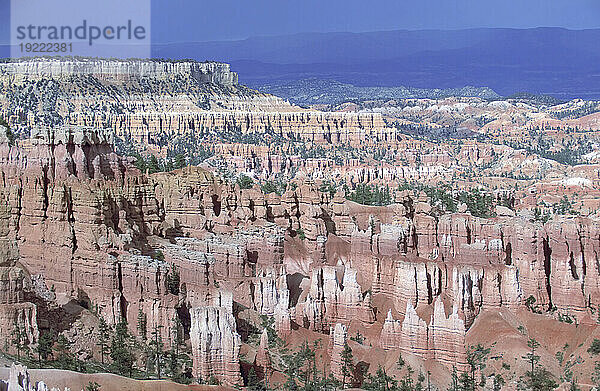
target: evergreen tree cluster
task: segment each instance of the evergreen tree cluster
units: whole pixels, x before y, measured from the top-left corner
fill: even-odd
[[[238,186],[239,184],[240,189],[250,189],[253,187],[254,183],[253,179],[246,175],[242,174],[238,177],[237,182]]]
[[[545,368],[539,365],[540,356],[535,353],[541,345],[533,338],[530,337],[527,344],[530,350],[527,354],[522,357],[524,359],[529,363],[530,368],[521,378],[519,382],[522,387],[528,390],[543,391],[548,391],[553,390],[558,387],[558,385],[549,371]]]
[[[473,216],[487,218],[495,216],[495,206],[499,205],[511,207],[513,200],[510,196],[503,195],[496,198],[490,193],[474,188],[468,191],[463,190],[455,191],[450,185],[445,184],[435,187],[422,184],[413,184],[406,182],[399,186],[399,190],[412,190],[416,192],[423,191],[428,197],[432,205],[440,207],[444,211],[454,213],[458,210],[458,205],[463,202],[467,207],[467,209]]]
[[[261,189],[261,191],[265,194],[275,193],[280,196],[284,193],[287,187],[287,183],[280,181],[265,181],[264,183],[260,185]]]
[[[158,379],[167,378],[180,383],[188,384],[192,382],[190,357],[181,349],[184,345],[183,325],[177,316],[173,317],[169,331],[169,350],[163,339],[162,326],[156,325],[148,331],[148,321],[144,312],[139,310],[137,320],[138,338],[131,334],[124,319],[112,327],[101,318],[98,327],[97,344],[101,358],[102,369],[128,377],[149,378],[152,374]],[[296,350],[291,352],[275,332],[273,318],[261,317],[263,329],[267,330],[270,348],[282,353],[280,370],[285,376],[285,383],[277,389],[304,391],[334,390],[355,387],[372,391],[418,391],[431,390],[430,374],[419,373],[415,378],[415,372],[400,354],[396,364],[397,370],[406,372],[399,380],[380,365],[373,374],[366,374],[366,368],[355,362],[352,349],[346,341],[341,354],[341,381],[325,374],[322,358],[317,360],[317,351],[322,348],[320,339],[312,344],[305,342]],[[84,372],[92,370],[88,364],[76,359],[71,348],[72,343],[64,335],[45,330],[41,335],[35,350],[39,367],[51,367]],[[485,368],[490,349],[478,344],[467,349],[468,370],[459,374],[455,367],[452,372],[449,391],[475,391],[486,386]],[[538,352],[540,345],[533,337],[526,342],[530,350],[521,358],[528,363],[528,369],[518,380],[519,389],[535,391],[550,391],[558,387],[553,375],[539,363],[540,359]],[[23,328],[15,324],[12,341],[19,358],[22,353],[26,356],[33,351],[26,347]],[[250,370],[247,377],[247,389],[266,391],[271,389],[266,379],[260,379],[254,370]],[[506,382],[500,374],[492,374],[493,390],[501,390]],[[600,339],[594,339],[587,350],[593,356],[600,355]],[[596,361],[592,378],[595,385],[600,388],[600,361]],[[569,375],[563,379],[571,382],[571,391],[579,390],[571,369],[572,365],[567,365]],[[215,378],[206,379],[206,384],[219,384]],[[138,357],[145,363],[145,369],[138,366]],[[564,364],[564,356],[557,355],[560,365]],[[30,357],[27,363],[31,365],[35,361]],[[89,389],[94,390],[97,385],[91,384]],[[508,370],[510,366],[501,366]],[[196,381],[203,383],[201,378]]]
[[[11,130],[11,129],[8,123],[4,118],[0,117],[0,126],[4,126],[6,129],[6,136],[8,140],[9,145],[13,145],[17,137]]]
[[[64,334],[60,334],[51,329],[42,331],[37,345],[33,350],[27,346],[23,327],[16,323],[11,342],[17,354],[17,360],[22,361],[30,367],[53,368],[84,372],[110,372],[125,376],[136,378],[167,377],[176,382],[187,384],[191,383],[193,379],[191,372],[191,359],[182,347],[184,347],[183,325],[177,316],[172,320],[170,331],[171,337],[169,350],[165,349],[160,326],[156,326],[148,333],[148,322],[145,314],[140,310],[138,314],[137,324],[138,338],[131,334],[126,323],[123,319],[114,326],[110,326],[104,319],[100,317],[97,329],[96,344],[100,357],[100,363],[78,359],[72,351],[72,343]],[[96,385],[92,384],[85,389],[97,390]],[[146,364],[145,368],[139,367],[140,360]]]
[[[362,184],[358,184],[354,191],[350,191],[346,184],[344,186],[344,190],[346,195],[346,199],[363,205],[374,206],[386,206],[392,204],[393,200],[391,195],[389,186],[382,187],[378,186]]]
[[[571,109],[563,110],[555,112],[551,115],[555,118],[560,119],[565,119],[580,118],[584,116],[592,114],[600,111],[600,105],[596,102],[586,102],[579,107]]]
[[[338,383],[331,375],[326,375],[322,374],[322,370],[317,365],[317,361],[315,352],[320,346],[320,341],[315,341],[312,346],[305,341],[297,351],[287,354],[283,356],[284,368],[284,372],[286,380],[283,386],[285,390],[307,391],[336,390]]]
[[[135,165],[141,172],[149,174],[153,174],[159,172],[167,172],[185,167],[187,164],[185,156],[182,154],[178,154],[172,159],[166,159],[158,158],[154,155],[150,155],[148,158],[136,153],[132,155],[136,158]]]
[[[329,181],[324,181],[319,187],[319,191],[323,193],[327,193],[332,197],[334,196],[336,192],[336,188],[335,184]]]

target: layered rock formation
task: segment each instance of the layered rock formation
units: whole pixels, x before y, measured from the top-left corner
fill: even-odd
[[[297,323],[304,324],[307,328],[317,331],[326,331],[331,325],[339,322],[346,323],[353,321],[369,324],[375,322],[375,317],[371,303],[371,298],[368,292],[364,296],[356,279],[357,272],[349,268],[342,268],[343,277],[342,282],[338,280],[337,267],[323,266],[313,270],[310,288],[305,301],[302,305],[302,311],[297,313]]]
[[[219,298],[220,303],[213,303],[213,305],[196,307],[191,309],[191,329],[190,333],[194,366],[194,375],[207,380],[213,377],[225,384],[232,385],[239,385],[243,384],[240,373],[239,354],[242,340],[236,330],[236,323],[232,313],[232,306],[231,295],[228,299]]]
[[[8,74],[17,77],[24,77],[36,79],[61,78],[68,78],[74,75],[90,75],[100,80],[125,81],[134,77],[150,77],[160,79],[170,79],[179,76],[191,76],[199,82],[204,83],[212,83],[224,85],[237,85],[238,75],[230,70],[229,64],[213,62],[202,62],[182,61],[178,62],[158,61],[134,61],[118,60],[84,59],[71,60],[46,58],[33,61],[27,60],[8,62],[0,64],[0,74]]]
[[[37,59],[0,63],[0,114],[10,119],[14,127],[25,134],[41,124],[52,125],[58,124],[110,128],[122,139],[134,143],[144,150],[153,151],[176,147],[177,137],[184,136],[188,141],[215,131],[222,137],[239,137],[245,134],[272,134],[286,138],[294,138],[321,143],[348,142],[359,144],[363,139],[391,137],[394,131],[386,128],[381,115],[372,113],[331,113],[302,109],[276,97],[258,92],[239,85],[237,74],[231,71],[228,64],[209,62],[132,61],[85,59]],[[35,97],[25,105],[20,98],[28,94]],[[41,86],[39,80],[49,80],[48,84]]]
[[[436,297],[445,292],[454,299],[470,325],[480,309],[503,307],[515,309],[530,295],[544,308],[554,307],[561,312],[583,317],[596,297],[596,282],[599,277],[597,268],[584,267],[585,259],[595,259],[596,242],[590,238],[597,225],[596,220],[583,218],[559,220],[544,226],[516,217],[503,217],[495,219],[484,219],[458,214],[440,216],[438,223],[429,215],[417,213],[412,219],[399,223],[394,234],[383,235],[379,233],[352,234],[350,239],[357,259],[379,250],[371,250],[371,242],[377,243],[379,249],[386,247],[400,258],[393,263],[384,257],[374,257],[372,263],[360,262],[361,271],[372,277],[373,291],[387,295],[395,301],[396,311],[403,312],[407,300],[415,304],[432,304]],[[385,224],[375,223],[375,229],[391,231]],[[587,278],[582,278],[584,268]]]
[[[388,311],[382,330],[380,338],[380,346],[385,349],[399,349],[404,352],[416,355],[422,358],[426,358],[428,354],[428,330],[426,322],[419,317],[411,302],[407,302],[405,313],[403,321],[398,320],[394,320],[391,310]]]
[[[256,284],[252,283],[251,290],[253,295],[252,299],[254,304],[254,309],[261,314],[274,318],[274,323],[275,329],[281,337],[287,336],[291,330],[291,314],[289,308],[290,295],[285,274],[277,278],[272,275],[268,275],[263,272],[258,278]]]
[[[433,359],[444,365],[449,369],[455,367],[461,371],[467,368],[465,341],[466,330],[464,321],[458,315],[456,307],[448,318],[442,300],[437,299],[429,323],[420,318],[412,304],[408,301],[403,321],[393,319],[391,309],[387,314],[380,337],[380,346],[387,350],[399,349],[404,353],[412,354],[425,359]]]
[[[190,168],[147,176],[139,173],[129,161],[112,152],[111,137],[107,132],[88,128],[58,127],[35,129],[32,139],[15,146],[0,145],[0,167],[2,174],[0,221],[1,262],[0,267],[0,318],[8,336],[15,319],[27,331],[28,344],[35,344],[37,333],[35,305],[26,301],[30,275],[44,277],[36,283],[88,306],[112,324],[124,317],[133,326],[140,311],[148,316],[148,328],[161,326],[166,340],[174,318],[189,315],[189,335],[193,353],[194,373],[206,380],[212,376],[227,384],[241,384],[239,357],[242,341],[237,330],[233,304],[272,318],[281,338],[293,335],[295,324],[319,333],[336,332],[338,326],[374,330],[382,321],[381,348],[402,350],[422,359],[433,359],[448,367],[465,368],[465,334],[481,311],[499,309],[514,311],[524,307],[525,299],[533,295],[542,311],[551,307],[557,314],[573,316],[582,322],[598,305],[599,273],[594,263],[600,246],[597,220],[590,218],[561,218],[542,224],[515,215],[483,219],[464,213],[438,215],[428,204],[414,200],[411,194],[399,192],[393,196],[397,202],[387,207],[364,207],[322,191],[311,181],[280,196],[228,184],[201,168]],[[177,288],[167,284],[176,269],[180,278]]]
[[[348,380],[346,376],[344,376],[343,369],[344,364],[342,355],[347,343],[347,330],[346,326],[340,323],[336,323],[335,326],[332,326],[330,332],[330,369],[334,378],[342,382]]]
[[[261,377],[265,377],[267,378],[272,374],[273,370],[272,362],[269,351],[269,339],[267,329],[264,329],[261,335],[259,344],[255,358],[254,364],[259,370]]]
[[[465,337],[466,333],[464,321],[459,317],[456,306],[448,318],[442,300],[438,299],[435,303],[428,330],[428,341],[430,353],[430,357],[447,366],[448,368],[455,367],[459,370],[466,370],[467,366],[467,360],[465,346]]]
[[[318,143],[347,142],[358,144],[361,140],[379,136],[390,131],[384,131],[384,124],[381,116],[374,114],[333,113],[310,111],[298,111],[291,107],[286,111],[279,110],[270,112],[256,111],[216,111],[181,113],[143,113],[127,115],[97,115],[84,113],[70,116],[69,120],[71,124],[79,126],[96,126],[113,128],[117,135],[129,137],[137,143],[155,144],[159,137],[167,136],[192,135],[198,130],[237,131],[241,134],[258,133],[272,133],[281,137],[293,137],[297,139]]]
[[[570,166],[553,159],[573,158],[572,162],[597,161],[596,146],[561,153],[559,149],[581,137],[593,141],[596,117],[551,121],[567,128],[555,129],[543,122],[573,110],[586,110],[587,105],[566,105],[558,111],[506,101],[488,102],[473,99],[354,103],[335,112],[305,109],[241,86],[227,64],[187,62],[47,59],[0,63],[0,114],[22,138],[13,142],[0,124],[0,338],[11,341],[17,327],[29,349],[35,346],[39,332],[55,326],[48,307],[81,306],[90,320],[102,317],[111,325],[125,318],[133,335],[139,314],[146,315],[148,330],[161,330],[164,341],[170,341],[175,327],[182,332],[182,349],[192,352],[194,376],[239,386],[251,363],[240,364],[240,357],[256,351],[254,368],[278,381],[282,365],[280,345],[267,341],[273,327],[289,346],[330,333],[331,346],[316,352],[340,379],[341,351],[351,329],[357,359],[374,371],[382,361],[381,348],[389,351],[386,360],[398,350],[432,367],[440,378],[449,375],[443,368],[466,369],[465,339],[481,337],[480,319],[494,318],[514,340],[526,339],[517,328],[523,323],[529,333],[539,332],[528,316],[544,322],[566,318],[579,325],[570,344],[585,353],[583,335],[592,335],[600,296],[598,209],[600,170],[595,164]],[[113,151],[115,141],[124,153],[151,153],[166,163],[180,153],[203,166],[145,175]],[[533,139],[527,150],[495,142],[520,141],[524,134]],[[76,336],[69,319],[60,319],[66,335]],[[550,151],[532,151],[533,146],[553,145]],[[242,172],[255,183],[238,181]],[[481,134],[497,137],[493,143],[482,138]],[[554,361],[555,346],[545,355]]]
[[[0,240],[0,338],[4,341],[12,341],[18,337],[22,346],[32,346],[37,342],[39,335],[37,323],[37,309],[35,304],[25,301],[25,291],[31,287],[30,277],[19,262],[19,249],[16,242],[16,231],[20,223],[20,216],[11,209],[11,202],[16,202],[14,189],[3,187],[0,191]],[[3,144],[0,148],[7,145]]]
[[[34,387],[31,383],[29,375],[26,367],[20,365],[16,365],[13,363],[10,369],[8,381],[4,381],[0,380],[0,388],[6,390],[14,391],[21,390],[28,391],[33,390],[37,390],[38,387]],[[39,388],[43,389],[45,387],[43,385]]]

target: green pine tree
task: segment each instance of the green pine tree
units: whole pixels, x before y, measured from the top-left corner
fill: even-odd
[[[346,388],[346,379],[350,379],[353,375],[354,371],[354,367],[352,350],[349,346],[347,342],[344,343],[344,348],[341,354],[342,368],[342,378],[343,376],[342,384],[342,388]]]
[[[490,351],[490,349],[483,346],[484,345],[479,344],[475,347],[471,346],[467,351],[467,362],[470,368],[470,375],[471,379],[469,384],[473,387],[470,389],[474,390],[476,385],[475,376],[476,370],[479,370],[482,375],[485,367],[485,362],[486,358]]]
[[[174,347],[176,355],[179,355],[179,347],[184,344],[183,326],[180,318],[175,314],[172,320],[171,333],[172,343],[170,344]]]
[[[167,274],[167,287],[169,292],[174,295],[179,295],[180,277],[179,272],[177,266],[174,264],[172,264],[171,272]]]
[[[105,356],[110,353],[109,339],[110,337],[110,327],[103,318],[100,318],[98,328],[98,336],[96,345],[99,348],[101,356],[101,363],[104,364],[105,362]]]
[[[454,365],[452,368],[451,381],[450,386],[448,389],[448,391],[458,391],[460,390],[459,385],[459,379],[456,367]]]
[[[242,189],[248,189],[252,188],[254,184],[253,180],[249,177],[245,175],[241,174],[237,181],[237,182],[241,190]]]
[[[41,333],[40,337],[38,341],[38,345],[36,348],[36,352],[38,355],[38,363],[41,368],[42,362],[47,360],[52,354],[54,342],[54,332],[48,331]]]
[[[600,354],[600,339],[594,338],[590,346],[587,350],[587,352],[593,355],[597,355]]]
[[[134,164],[142,173],[145,173],[147,169],[147,164],[143,156],[139,155],[135,155],[136,161]]]
[[[180,369],[178,357],[174,347],[172,346],[168,354],[169,362],[169,368],[170,376],[172,380],[176,381],[179,379],[180,375]]]
[[[26,335],[20,323],[15,318],[13,326],[12,342],[17,352],[17,359],[20,360],[21,352],[24,351],[26,345],[25,340]]]
[[[180,169],[185,167],[186,165],[186,160],[185,156],[181,153],[178,153],[175,157],[174,167],[177,169]]]
[[[423,389],[423,382],[425,381],[425,377],[423,373],[421,371],[418,376],[417,381],[415,385],[415,391],[422,391]]]
[[[467,372],[462,372],[458,380],[459,380],[459,387],[458,389],[462,391],[467,391],[474,390],[475,388],[475,383],[473,377]]]
[[[531,367],[530,371],[533,373],[535,372],[535,368],[540,359],[540,356],[535,354],[536,350],[539,348],[540,344],[533,338],[529,338],[528,342],[527,344],[530,349],[530,352],[529,352],[524,356],[522,358],[529,362]]]
[[[147,338],[147,317],[145,313],[143,312],[141,306],[138,311],[137,323],[137,327],[138,333],[144,342]]]
[[[163,327],[159,325],[155,326],[151,334],[151,340],[149,344],[150,346],[151,358],[154,363],[156,372],[158,379],[161,379],[162,370],[162,366],[165,354],[164,353],[164,345],[161,334],[160,329]]]
[[[397,369],[400,370],[404,367],[405,363],[405,360],[403,358],[401,353],[400,352],[397,362]]]
[[[15,134],[12,132],[10,127],[7,121],[0,117],[0,126],[4,126],[6,129],[5,133],[8,140],[8,144],[12,146],[17,138]]]
[[[150,160],[147,167],[148,169],[148,173],[151,174],[156,173],[160,171],[160,166],[157,158],[155,155],[151,155]]]
[[[540,356],[535,353],[540,346],[540,344],[533,338],[528,339],[528,346],[531,351],[521,358],[525,359],[530,365],[530,369],[521,377],[520,382],[524,388],[534,391],[548,391],[552,390],[558,386],[553,378],[551,373],[543,367],[539,367]]]
[[[131,336],[127,328],[127,323],[126,324],[123,318],[115,327],[115,331],[111,343],[110,356],[113,362],[112,367],[116,373],[126,376],[131,376],[133,369],[133,364],[135,360],[131,347]]]
[[[396,391],[398,388],[398,384],[397,380],[390,376],[386,373],[385,369],[379,366],[375,374],[376,375],[367,374],[367,379],[363,384],[362,388],[369,391]],[[412,380],[411,385],[412,387]]]
[[[65,336],[61,334],[58,338],[56,342],[56,364],[59,368],[69,370],[77,370],[78,368],[76,360],[74,355],[71,351],[72,342],[68,340]]]

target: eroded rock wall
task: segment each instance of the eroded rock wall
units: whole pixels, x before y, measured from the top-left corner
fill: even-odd
[[[239,354],[242,340],[236,331],[235,320],[229,306],[203,306],[191,309],[191,338],[194,369],[194,375],[207,380],[214,377],[224,384],[233,385],[239,385],[243,384],[240,373]]]

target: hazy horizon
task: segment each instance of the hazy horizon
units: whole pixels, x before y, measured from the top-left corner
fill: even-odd
[[[579,31],[600,30],[600,27],[586,28],[570,28],[558,26],[539,26],[522,28],[501,26],[493,27],[478,27],[438,29],[434,28],[418,29],[397,29],[379,30],[357,31],[332,31],[328,32],[316,31],[302,31],[285,34],[276,34],[254,35],[243,38],[222,39],[203,41],[190,41],[186,40],[158,42],[154,41],[153,44],[160,45],[164,45],[186,43],[199,43],[228,42],[243,41],[255,39],[266,38],[288,37],[308,35],[361,34],[399,32],[426,32],[430,31],[449,32],[458,31],[481,30],[535,30],[552,29],[572,31]]]
[[[599,72],[600,54],[597,43],[600,38],[600,3],[595,0],[541,0],[519,1],[430,0],[426,2],[377,0],[367,3],[360,0],[284,2],[273,0],[258,0],[252,3],[229,0],[213,2],[149,0],[151,4],[149,57],[158,58],[208,60],[229,62],[240,75],[240,81],[254,86],[313,78],[327,79],[360,86],[407,86],[417,88],[461,88],[467,86],[488,87],[502,95],[525,91],[565,97],[600,98]],[[9,57],[10,7],[10,0],[0,0],[0,57]],[[79,17],[71,15],[76,23]]]
[[[367,3],[359,0],[329,1],[308,0],[301,2],[283,2],[275,0],[259,0],[250,3],[231,0],[216,2],[202,3],[191,0],[181,0],[176,8],[169,2],[154,0],[152,20],[154,42],[165,43],[174,41],[199,42],[246,39],[256,36],[275,36],[302,33],[350,32],[357,33],[402,30],[451,30],[477,28],[514,28],[561,27],[571,29],[581,29],[600,28],[600,3],[592,0],[532,0],[525,2],[518,0],[499,2],[491,0],[476,1],[470,0],[448,1],[444,0],[414,1],[375,0]]]
[[[511,0],[500,2],[489,0],[461,0],[449,2],[445,0],[413,1],[376,0],[368,3],[359,0],[329,1],[308,0],[301,2],[283,2],[275,0],[258,0],[250,3],[231,0],[216,2],[198,2],[194,0],[180,0],[176,3],[164,0],[152,0],[152,39],[154,43],[162,44],[174,42],[201,42],[243,40],[248,38],[297,34],[338,32],[357,33],[404,30],[457,30],[477,28],[510,28],[525,29],[543,27],[554,27],[576,30],[600,28],[600,3],[593,0],[533,0],[529,1]],[[9,43],[10,0],[0,0],[0,44]]]

